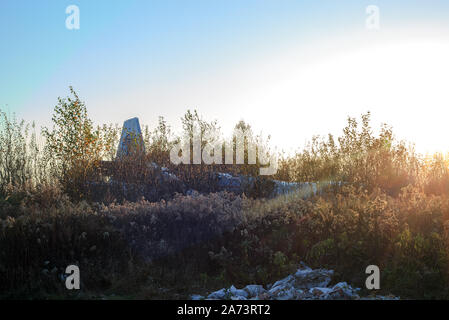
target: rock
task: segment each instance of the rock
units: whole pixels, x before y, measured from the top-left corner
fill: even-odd
[[[325,293],[323,292],[325,291],[321,290],[323,288],[321,288],[312,288],[310,291],[311,294],[315,296],[319,296]]]
[[[237,295],[238,296],[231,296],[231,300],[247,300],[245,297]]]
[[[355,288],[345,282],[340,282],[331,287],[328,287],[334,272],[326,269],[312,269],[301,263],[299,268],[296,273],[277,281],[272,285],[268,285],[266,290],[262,285],[248,285],[242,289],[236,289],[233,285],[228,289],[223,288],[208,295],[208,299],[255,300],[309,300],[313,299],[322,300],[349,300],[364,299],[368,300],[372,299],[381,300],[398,300],[399,298],[392,295],[386,296],[380,296],[374,295],[367,297],[361,298],[358,293],[361,289]],[[193,295],[191,299],[200,299],[203,297],[198,295]]]
[[[201,195],[200,194],[198,191],[191,189],[190,189],[186,191],[186,195],[195,198]]]
[[[245,298],[245,299],[248,298],[248,294],[245,290],[241,289],[237,289],[233,286],[231,286],[229,290],[230,294],[233,296],[239,296]]]
[[[302,186],[298,183],[292,182],[288,182],[276,180],[273,180],[274,184],[273,192],[272,193],[272,197],[276,197],[276,196],[288,194],[297,190]]]
[[[257,180],[253,177],[240,175],[236,176],[226,173],[217,173],[216,175],[217,187],[219,191],[223,191],[232,192],[236,194],[241,194],[245,191],[252,190],[256,185]],[[269,196],[270,197],[276,197],[280,195],[285,195],[294,192],[299,192],[303,198],[307,198],[318,193],[318,185],[314,183],[303,182],[305,183],[288,182],[276,180],[270,180],[273,184],[273,189]]]
[[[256,297],[266,292],[266,290],[260,285],[248,285],[242,290],[245,290],[248,294],[249,297]]]
[[[331,300],[335,299],[335,297],[328,294],[332,292],[332,288],[322,287],[315,287],[317,288],[312,288],[305,291],[304,295],[304,299],[313,300],[311,299],[322,300]]]
[[[199,295],[195,295],[195,294],[191,296],[191,300],[203,300],[204,298],[204,296]]]
[[[360,298],[358,294],[357,293],[360,289],[358,288],[354,288],[345,282],[341,282],[332,287],[330,290],[331,291],[323,292],[323,295],[319,296],[323,299],[336,300],[353,300],[358,299]]]
[[[300,269],[296,272],[294,276],[295,280],[294,281],[295,287],[303,289],[309,289],[313,287],[326,287],[330,282],[333,275],[333,270],[319,269],[313,270],[309,268],[305,269]]]
[[[232,192],[236,194],[241,194],[243,191],[242,182],[240,178],[241,177],[237,177],[230,175],[232,174],[224,173],[217,173],[216,176],[217,182],[217,186],[219,191],[225,191]]]
[[[302,290],[294,288],[293,286],[285,286],[287,287],[283,287],[272,295],[273,298],[277,300],[297,300],[299,297],[303,292]]]
[[[291,285],[292,285],[295,279],[293,276],[294,275],[289,275],[289,276],[285,278],[274,283],[271,287],[270,292],[274,289],[278,287],[284,287],[290,284]]]
[[[274,285],[273,285],[271,289],[267,292],[272,296],[278,296],[280,292],[281,292],[287,289],[287,288],[291,288],[291,285],[290,285],[286,283],[280,283],[282,284]]]
[[[267,292],[265,292],[257,296],[257,300],[269,300],[271,299],[271,295]]]
[[[223,289],[216,291],[212,293],[207,296],[208,299],[225,299],[227,295],[227,291],[224,287]]]
[[[400,298],[390,294],[390,295],[385,296],[375,295],[370,296],[366,297],[361,297],[360,300],[400,300]]]

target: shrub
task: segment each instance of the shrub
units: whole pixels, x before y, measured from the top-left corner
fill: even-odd
[[[251,283],[267,284],[295,270],[301,260],[314,267],[335,268],[337,280],[349,281],[360,287],[364,287],[366,265],[375,264],[381,268],[381,291],[411,298],[448,298],[449,173],[445,156],[437,155],[427,159],[416,154],[412,148],[394,138],[391,128],[382,125],[377,136],[371,130],[369,113],[362,116],[361,123],[350,117],[341,137],[314,138],[306,148],[293,156],[281,158],[277,178],[286,181],[331,183],[321,194],[306,198],[299,192],[268,199],[275,185],[271,179],[257,176],[260,163],[249,165],[172,165],[169,160],[169,149],[178,139],[162,117],[153,132],[144,127],[145,154],[115,159],[120,130],[117,125],[93,128],[85,107],[71,87],[72,98],[60,99],[55,109],[53,130],[43,129],[46,145],[39,145],[31,127],[0,112],[0,297],[47,297],[53,295],[67,297],[63,284],[64,268],[73,262],[83,270],[82,294],[109,292],[149,298],[186,297],[195,290],[216,289],[232,284],[242,286]],[[183,119],[184,135],[191,135],[196,124],[208,142],[219,139],[217,122],[205,122],[197,113],[188,111]],[[247,175],[248,183],[242,196],[217,191],[217,172]],[[253,135],[250,126],[242,121],[235,126],[248,134],[243,142],[244,158],[248,160],[248,141],[256,142],[258,147],[266,149],[258,136]],[[168,167],[179,179],[169,179],[163,166]],[[236,139],[231,138],[234,153],[238,147]],[[181,195],[188,189],[196,189],[203,194],[190,191],[188,195]]]
[[[57,206],[48,207],[22,207],[21,216],[0,218],[0,296],[22,298],[41,297],[46,294],[57,294],[63,296],[68,294],[64,284],[65,268],[71,264],[78,265],[83,272],[82,283],[86,290],[103,290],[109,286],[114,277],[126,275],[131,257],[126,243],[119,232],[110,225],[107,216],[98,213],[91,207],[84,202],[74,204],[67,197],[59,199]]]
[[[102,147],[100,143],[99,132],[93,129],[92,121],[88,118],[86,106],[79,98],[71,86],[70,88],[72,96],[66,99],[58,98],[58,104],[54,110],[54,114],[52,120],[54,125],[52,131],[44,127],[43,134],[46,139],[47,146],[51,154],[57,161],[57,174],[63,187],[65,192],[77,199],[88,198],[86,186],[88,181],[93,179],[98,173],[98,167],[101,155]]]

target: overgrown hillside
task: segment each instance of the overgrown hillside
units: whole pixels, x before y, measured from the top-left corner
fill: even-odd
[[[447,160],[442,154],[425,159],[404,142],[396,141],[391,128],[384,125],[376,136],[371,129],[369,114],[363,115],[360,123],[350,117],[340,137],[314,138],[306,148],[289,157],[279,155],[279,170],[274,177],[258,178],[259,163],[251,165],[174,165],[169,160],[169,150],[179,139],[162,117],[154,131],[144,128],[145,155],[126,158],[115,165],[114,173],[105,173],[105,162],[115,160],[120,130],[117,125],[94,126],[88,117],[86,108],[72,89],[72,96],[58,101],[53,118],[54,127],[37,134],[35,128],[1,113],[0,130],[0,298],[187,298],[193,293],[205,293],[232,285],[243,286],[253,283],[267,284],[295,271],[302,260],[313,268],[323,267],[336,270],[333,281],[348,281],[355,286],[364,288],[366,266],[376,264],[381,270],[381,294],[391,293],[406,298],[448,298],[448,269],[449,174]],[[239,194],[217,191],[213,173],[218,172],[251,176],[258,180],[258,188]],[[306,199],[300,192],[267,199],[271,186],[269,178],[292,182],[316,182],[323,191]],[[185,136],[195,124],[212,140],[219,136],[218,122],[206,122],[195,112],[188,111],[182,119]],[[65,267],[71,264],[77,264],[81,271],[81,291],[75,293],[64,289]],[[161,167],[167,167],[182,183],[184,188],[161,179]],[[263,140],[252,133],[249,124],[240,121],[235,128],[243,129],[259,144]]]

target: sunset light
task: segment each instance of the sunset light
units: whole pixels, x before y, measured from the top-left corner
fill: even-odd
[[[98,304],[103,319],[105,310],[137,314],[136,305],[124,306],[116,300],[142,300],[143,315],[149,319],[252,319],[304,319],[310,310],[313,318],[355,315],[362,320],[367,315],[390,316],[385,306],[413,310],[415,300],[449,300],[449,1],[443,0],[61,0],[0,0],[0,310],[4,316],[4,300],[70,300],[58,317],[78,312],[93,318],[89,309],[75,305],[81,300],[114,300]],[[352,310],[355,303],[328,303],[329,300],[377,300],[362,305],[362,312]],[[38,302],[27,308],[11,303],[15,318],[22,309],[37,313]],[[55,305],[45,302],[41,314],[47,316]],[[430,314],[436,305],[415,305]]]

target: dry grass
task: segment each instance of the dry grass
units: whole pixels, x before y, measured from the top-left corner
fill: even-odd
[[[46,131],[46,143],[38,143],[32,127],[0,113],[0,297],[72,297],[64,290],[61,276],[66,265],[76,263],[83,271],[82,298],[101,292],[112,293],[128,297],[159,298],[177,298],[231,284],[268,283],[290,272],[303,260],[315,267],[327,267],[336,269],[336,277],[363,287],[365,266],[376,263],[381,269],[382,291],[412,298],[448,298],[448,270],[449,183],[448,158],[440,154],[426,160],[404,143],[395,139],[391,128],[383,126],[378,135],[373,134],[369,124],[369,114],[363,115],[360,123],[350,118],[340,137],[314,138],[308,147],[291,157],[281,157],[277,178],[285,181],[320,182],[326,192],[305,200],[302,194],[292,194],[272,199],[263,198],[264,190],[244,196],[216,192],[213,172],[257,174],[258,165],[237,166],[173,165],[169,162],[169,149],[178,139],[162,118],[153,132],[144,127],[145,155],[140,158],[128,158],[116,163],[113,172],[106,177],[100,169],[101,161],[114,159],[120,131],[118,126],[93,127],[78,96],[61,100],[55,118],[55,128]],[[185,131],[196,124],[205,131],[216,132],[217,122],[205,122],[195,113],[187,112],[183,119]],[[148,165],[151,161],[170,168],[184,184],[184,190],[160,180],[160,170]],[[200,190],[206,194],[181,195],[188,188]],[[328,180],[341,182],[327,185]],[[240,122],[239,127],[250,128]]]

